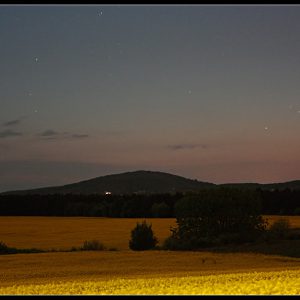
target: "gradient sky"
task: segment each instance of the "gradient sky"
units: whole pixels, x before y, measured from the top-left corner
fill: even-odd
[[[73,5],[25,5],[1,6],[0,16],[0,191],[66,184],[99,176],[128,171],[141,170],[162,171],[213,183],[250,182],[270,183],[300,179],[300,6],[194,5],[139,5]]]

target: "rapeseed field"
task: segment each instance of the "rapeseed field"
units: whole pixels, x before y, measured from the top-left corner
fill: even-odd
[[[224,294],[286,294],[295,295],[300,293],[300,256],[291,256],[277,255],[277,245],[271,243],[267,245],[268,249],[274,248],[274,253],[263,254],[253,251],[241,252],[173,251],[154,250],[150,251],[131,251],[128,247],[130,232],[141,219],[124,219],[69,217],[0,217],[0,239],[11,247],[26,248],[34,247],[48,250],[52,248],[57,249],[67,249],[73,246],[78,247],[86,240],[100,240],[107,248],[114,247],[116,251],[56,252],[0,255],[0,295],[19,295],[52,294],[56,295],[73,294],[144,295],[184,294],[188,295],[197,294],[217,295]],[[170,233],[170,226],[176,225],[175,219],[146,219],[151,224],[155,234],[161,243]],[[292,227],[300,227],[300,217],[288,217]],[[285,217],[266,216],[270,223]],[[288,249],[289,241],[281,246]]]
[[[46,295],[69,295],[71,294],[78,295],[82,294],[87,295],[99,294],[97,295],[267,295],[296,295],[300,294],[300,270],[289,270],[277,272],[261,272],[199,276],[192,276],[169,278],[163,278],[129,279],[123,278],[104,281],[75,281],[60,283],[53,283],[37,285],[23,285],[0,288],[0,294],[37,295],[41,294]]]

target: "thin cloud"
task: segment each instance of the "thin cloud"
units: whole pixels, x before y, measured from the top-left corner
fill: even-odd
[[[1,131],[0,134],[0,138],[4,138],[13,137],[20,136],[23,134],[20,132],[18,132],[10,130],[3,130],[5,131]]]
[[[200,148],[205,149],[207,148],[207,145],[201,144],[176,144],[174,145],[168,145],[167,148],[175,151],[179,150],[190,149]]]
[[[23,117],[18,118],[13,120],[10,120],[6,122],[2,123],[2,126],[8,127],[17,125],[21,123],[22,119],[27,118],[23,116]]]
[[[12,126],[16,125],[20,123],[20,120],[18,119],[14,119],[16,120],[12,120],[4,123],[1,125],[8,127],[8,126]]]
[[[40,137],[44,140],[50,140],[67,139],[80,139],[89,137],[89,135],[88,134],[74,133],[62,132],[58,132],[52,129],[48,129],[39,134],[37,135]]]
[[[88,134],[72,134],[71,137],[74,138],[78,139],[90,137],[89,136]]]
[[[55,136],[59,135],[59,133],[51,129],[48,129],[38,135],[44,137]]]

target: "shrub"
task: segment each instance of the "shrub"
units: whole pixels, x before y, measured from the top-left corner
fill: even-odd
[[[131,231],[131,240],[129,241],[129,245],[130,249],[138,251],[142,250],[146,250],[153,249],[156,245],[158,242],[157,238],[154,235],[152,229],[152,224],[148,225],[144,220],[141,224],[137,223],[136,227]]]
[[[9,253],[10,248],[4,243],[5,242],[0,241],[0,254],[5,254]]]
[[[118,248],[114,247],[110,247],[109,249],[108,247],[108,251],[118,251]]]
[[[181,239],[177,238],[174,236],[169,236],[169,237],[165,239],[162,249],[167,250],[179,250],[177,251],[184,250],[193,250],[208,247],[212,245],[211,241],[207,238],[203,237],[204,238],[199,238],[191,237],[191,239]]]
[[[89,241],[85,241],[82,247],[81,248],[82,251],[91,251],[96,250],[98,251],[105,250],[104,244],[97,240],[91,240]]]
[[[261,210],[259,195],[257,193],[245,190],[221,188],[216,190],[204,191],[188,195],[176,202],[175,207],[175,212],[177,228],[171,229],[172,234],[170,239],[165,240],[165,247],[190,250],[225,244],[251,242],[256,240],[265,230],[267,225],[260,214]]]
[[[170,207],[164,202],[160,202],[162,203],[154,203],[151,208],[152,216],[156,218],[161,218],[170,217],[171,214],[170,209]]]
[[[270,226],[269,232],[273,238],[278,239],[283,239],[287,238],[290,231],[290,225],[289,220],[285,219],[280,219],[276,221]]]
[[[74,246],[73,245],[70,249],[71,252],[78,251],[81,249]]]

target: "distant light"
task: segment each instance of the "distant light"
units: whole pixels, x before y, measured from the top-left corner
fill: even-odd
[[[107,192],[106,190],[105,195],[111,195],[112,193],[108,191]]]

